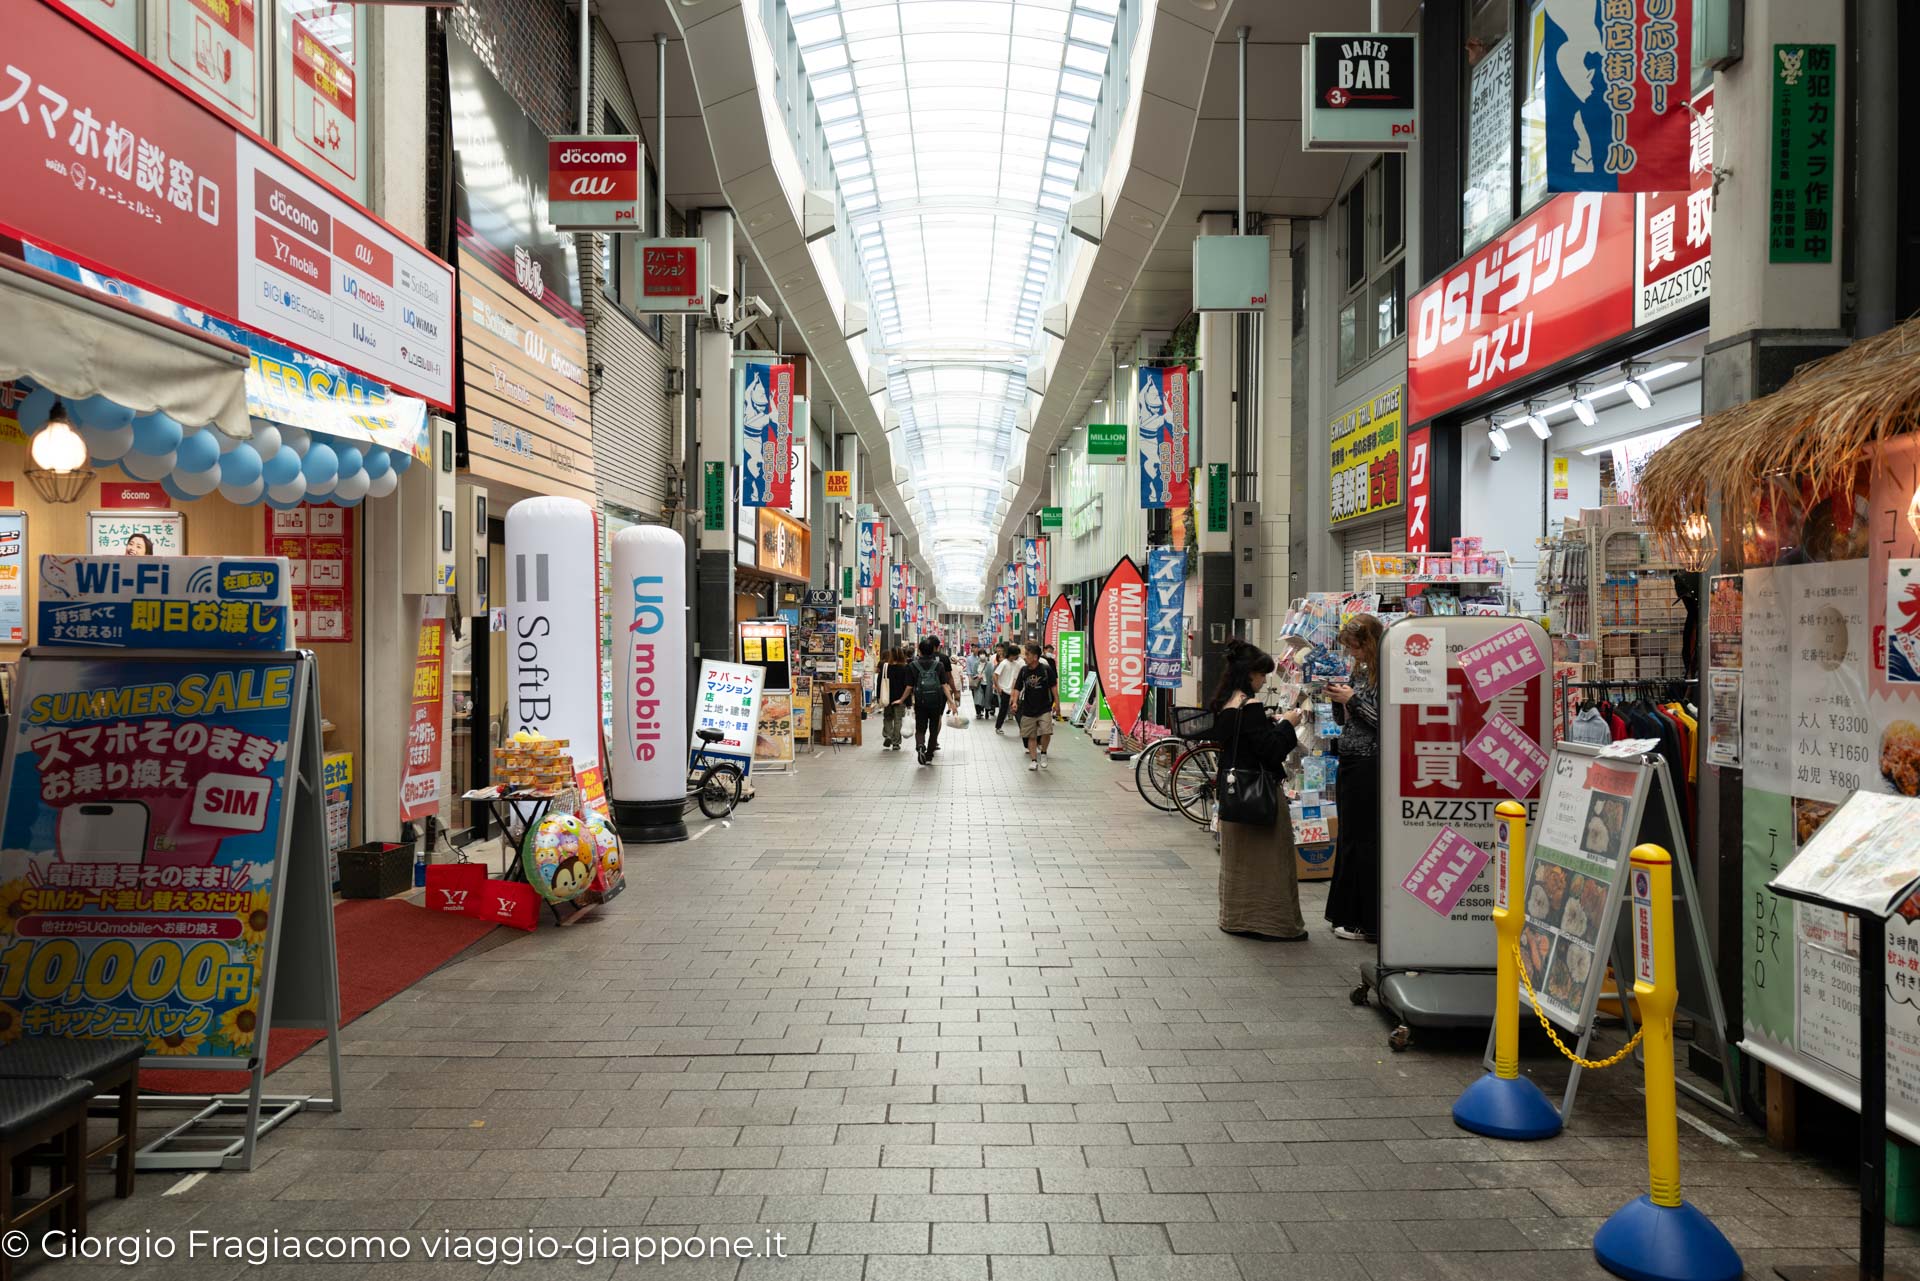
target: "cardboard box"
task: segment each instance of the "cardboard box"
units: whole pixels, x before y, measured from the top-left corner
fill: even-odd
[[[1306,845],[1296,840],[1295,849],[1297,878],[1302,881],[1323,881],[1331,878],[1335,864],[1338,821],[1337,817],[1324,820],[1327,840]],[[1296,824],[1296,836],[1300,829]]]

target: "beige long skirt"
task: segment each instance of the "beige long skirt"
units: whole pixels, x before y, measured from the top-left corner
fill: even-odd
[[[1269,828],[1222,821],[1220,825],[1219,929],[1288,939],[1305,933],[1305,926],[1299,896],[1296,858],[1289,824],[1283,821]]]

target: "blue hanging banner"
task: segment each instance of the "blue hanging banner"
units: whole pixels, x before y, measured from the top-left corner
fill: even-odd
[[[1673,0],[1574,0],[1547,6],[1534,17],[1537,65],[1545,86],[1545,140],[1549,192],[1683,192],[1689,189],[1692,6]]]
[[[1154,688],[1178,688],[1181,682],[1181,662],[1184,627],[1184,596],[1186,557],[1184,551],[1168,548],[1157,548],[1148,551],[1148,599],[1146,653],[1146,684]]]
[[[40,558],[37,615],[39,645],[142,649],[283,650],[290,648],[290,573],[286,559],[170,556],[46,556]]]

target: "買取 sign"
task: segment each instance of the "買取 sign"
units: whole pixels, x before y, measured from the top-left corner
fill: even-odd
[[[48,646],[285,650],[291,643],[289,570],[285,559],[165,556],[45,556],[39,561],[38,643]]]
[[[1303,150],[1404,150],[1417,135],[1418,35],[1406,33],[1311,33],[1303,50]]]
[[[1330,423],[1330,523],[1338,523],[1378,513],[1399,504],[1404,463],[1403,389],[1399,384],[1360,403]]]

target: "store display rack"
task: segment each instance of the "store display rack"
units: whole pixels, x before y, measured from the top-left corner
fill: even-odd
[[[1577,664],[1582,681],[1627,681],[1677,679],[1686,675],[1684,644],[1685,608],[1677,593],[1675,579],[1685,569],[1662,556],[1650,529],[1633,522],[1628,507],[1594,508],[1569,523],[1561,534],[1541,541],[1542,560],[1538,583],[1554,637],[1556,663]]]
[[[1382,601],[1409,601],[1409,607],[1402,612],[1442,614],[1516,612],[1511,582],[1512,557],[1504,551],[1475,550],[1455,552],[1390,552],[1358,551],[1353,554],[1353,581],[1357,592],[1375,594]],[[1380,614],[1383,625],[1389,621],[1388,613]]]

